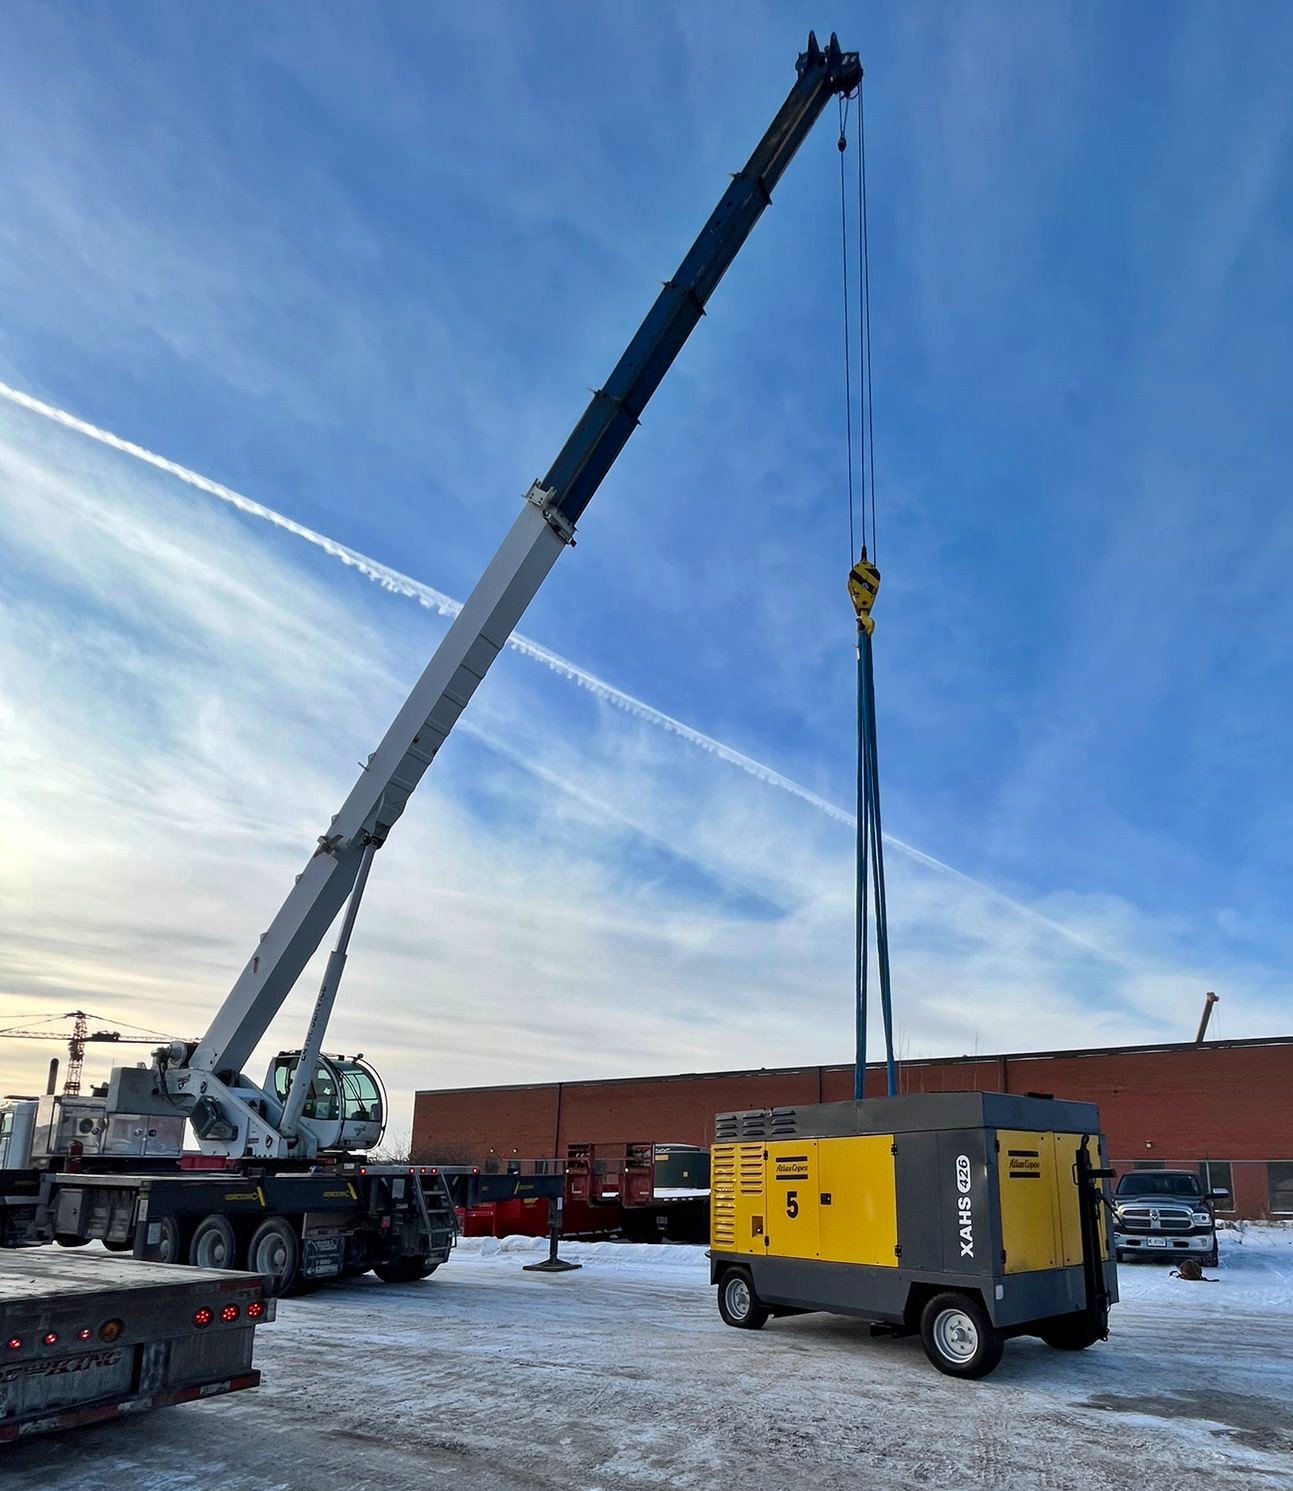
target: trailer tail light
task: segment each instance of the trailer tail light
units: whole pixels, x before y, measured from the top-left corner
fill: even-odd
[[[193,1322],[196,1327],[203,1328],[210,1325],[214,1318],[214,1313],[209,1307],[201,1307],[194,1313]]]
[[[262,1301],[254,1301],[247,1306],[246,1315],[247,1319],[252,1320],[257,1320],[263,1317],[265,1313],[265,1307]]]
[[[88,1328],[82,1328],[78,1333],[78,1339],[82,1341],[89,1341],[92,1337],[92,1331]]]
[[[43,1344],[47,1346],[52,1346],[58,1343],[59,1337],[57,1332],[49,1331],[43,1337]]]
[[[116,1341],[124,1328],[124,1323],[121,1319],[113,1318],[102,1323],[98,1332],[100,1339],[106,1342]]]
[[[238,1319],[240,1312],[239,1306],[235,1304],[228,1304],[220,1311],[220,1318],[223,1323],[231,1323]]]
[[[7,1342],[8,1349],[12,1351],[16,1351],[22,1348],[23,1342],[21,1337],[17,1336],[11,1336]]]

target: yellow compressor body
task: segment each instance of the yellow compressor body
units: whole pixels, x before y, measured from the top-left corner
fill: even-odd
[[[716,1120],[711,1179],[711,1281],[718,1286],[722,1318],[735,1326],[761,1326],[768,1317],[821,1309],[867,1319],[896,1334],[920,1330],[932,1363],[952,1375],[980,1377],[995,1366],[1007,1336],[1033,1334],[1062,1349],[1079,1349],[1107,1336],[1109,1305],[1116,1300],[1116,1271],[1110,1258],[1101,1181],[1107,1178],[1097,1109],[1093,1105],[1001,1093],[907,1094],[891,1098],[720,1114]]]

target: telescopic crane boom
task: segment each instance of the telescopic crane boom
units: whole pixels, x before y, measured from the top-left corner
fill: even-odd
[[[521,512],[327,830],[197,1046],[161,1052],[155,1072],[115,1073],[108,1103],[133,1111],[157,1111],[157,1101],[201,1108],[193,1124],[205,1146],[235,1155],[311,1152],[309,1123],[290,1111],[288,1129],[300,1128],[300,1136],[282,1133],[283,1094],[252,1088],[240,1072],[348,898],[404,809],[406,803],[561,552],[574,541],[575,526],[637,425],[648,402],[699,320],[711,295],[771,199],[771,192],[830,99],[854,92],[863,75],[858,54],[842,51],[834,34],[824,50],[811,33],[792,90],[744,168],[739,172],[545,475],[528,490]],[[308,1077],[321,1043],[356,907],[352,903],[327,975],[299,1070]]]

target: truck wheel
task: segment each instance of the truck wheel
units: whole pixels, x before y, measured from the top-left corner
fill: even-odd
[[[399,1259],[394,1262],[375,1265],[373,1270],[379,1279],[388,1283],[404,1283],[417,1281],[434,1271],[435,1264],[428,1267],[426,1257],[417,1256]]]
[[[718,1291],[718,1308],[723,1321],[731,1327],[750,1329],[760,1329],[769,1317],[769,1310],[759,1301],[748,1272],[744,1269],[732,1269],[722,1277]]]
[[[1203,1267],[1208,1267],[1215,1268],[1219,1267],[1219,1246],[1215,1241],[1213,1247],[1200,1261]]]
[[[133,1239],[123,1241],[103,1239],[103,1246],[107,1251],[120,1254],[132,1252],[134,1246]]]
[[[70,1234],[56,1234],[54,1240],[60,1247],[71,1248],[85,1246],[90,1239]]]
[[[1038,1331],[1042,1341],[1053,1349],[1065,1351],[1078,1351],[1086,1349],[1103,1338],[1103,1332],[1085,1311],[1071,1315],[1054,1318]]]
[[[251,1237],[246,1254],[246,1266],[249,1271],[262,1275],[266,1282],[265,1293],[271,1297],[281,1297],[292,1288],[298,1274],[300,1261],[300,1241],[293,1226],[285,1218],[274,1216],[266,1219]]]
[[[233,1227],[227,1218],[213,1213],[204,1218],[196,1227],[190,1240],[188,1250],[188,1261],[191,1266],[216,1269],[231,1269],[235,1267],[237,1243]]]
[[[163,1217],[155,1224],[158,1228],[157,1241],[154,1247],[156,1261],[171,1264],[179,1262],[181,1250],[179,1225],[174,1217]],[[150,1232],[154,1224],[150,1222],[146,1225]]]
[[[988,1375],[1000,1362],[1004,1347],[1004,1337],[992,1324],[981,1301],[966,1293],[948,1292],[934,1296],[926,1306],[921,1316],[921,1337],[928,1359],[941,1372],[956,1377],[974,1379]]]

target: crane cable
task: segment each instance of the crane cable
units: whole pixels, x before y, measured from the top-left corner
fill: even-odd
[[[862,1099],[865,1085],[870,956],[869,935],[872,911],[875,924],[875,952],[885,1044],[887,1094],[897,1093],[897,1068],[894,1053],[887,906],[880,799],[874,675],[872,610],[879,591],[880,573],[876,565],[876,514],[869,277],[869,254],[862,86],[857,89],[857,234],[859,242],[859,418],[858,505],[861,517],[861,556],[853,563],[854,521],[852,358],[850,336],[847,200],[844,155],[847,149],[847,99],[840,102],[841,228],[843,257],[846,425],[850,553],[848,589],[857,617],[857,821],[855,915],[855,1047],[854,1098]],[[871,505],[871,552],[868,556],[867,494]]]

